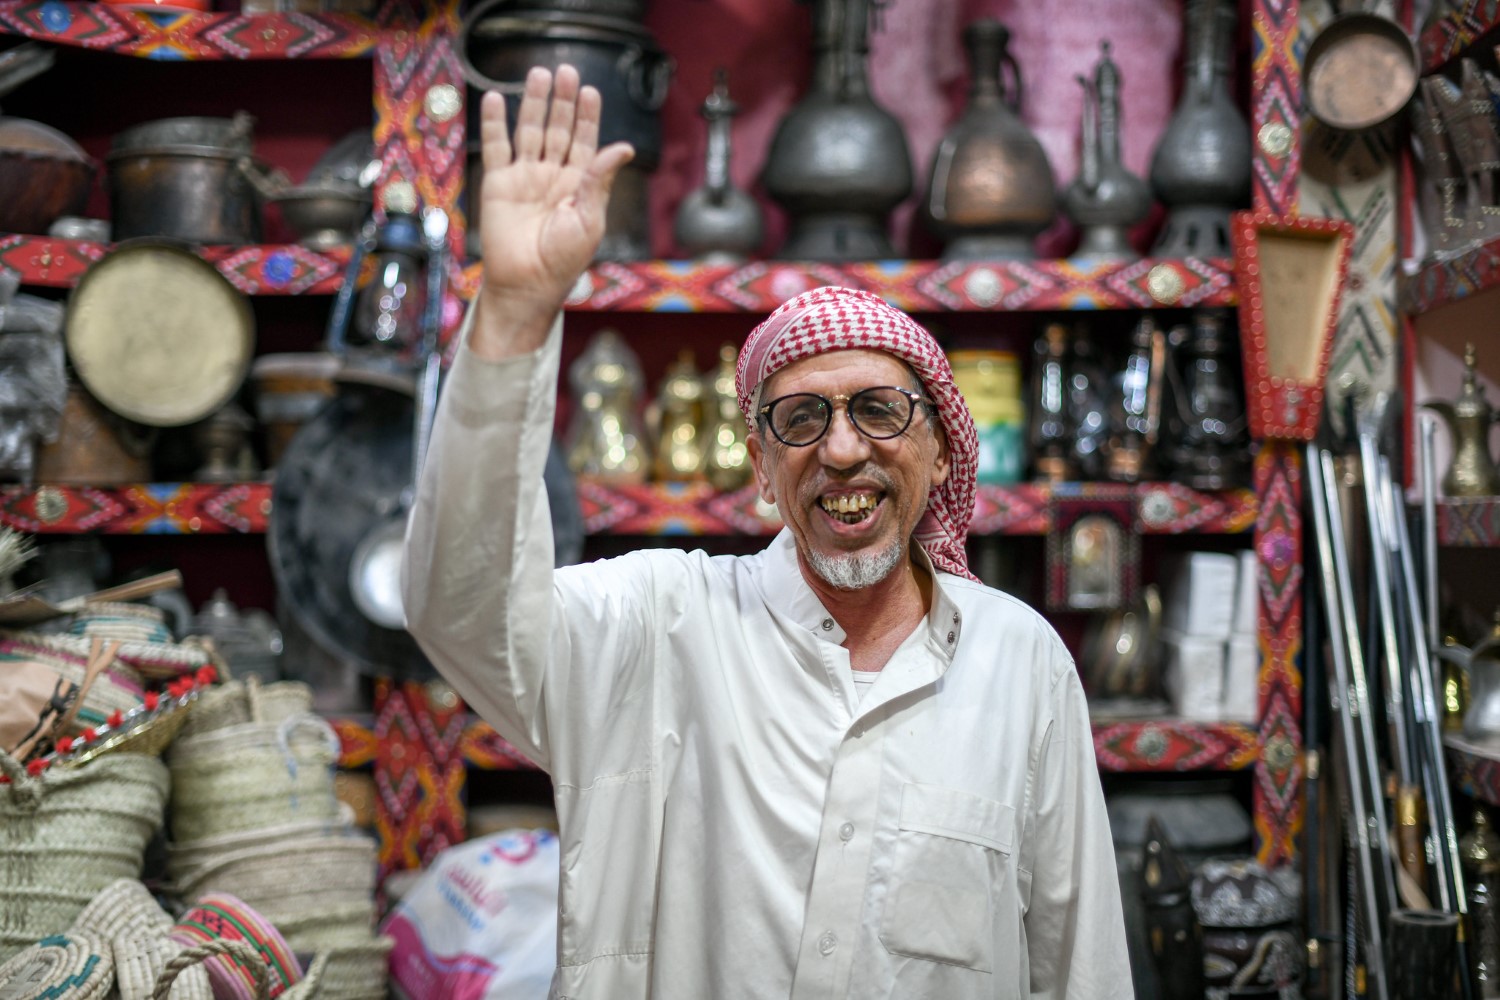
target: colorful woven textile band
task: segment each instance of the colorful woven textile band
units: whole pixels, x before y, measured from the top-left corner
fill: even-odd
[[[281,934],[266,918],[241,900],[226,893],[210,893],[201,897],[173,928],[172,939],[186,946],[214,939],[244,940],[256,948],[268,964],[271,984],[270,996],[276,997],[301,978],[303,970]],[[229,956],[217,956],[205,962],[217,1000],[256,1000],[255,983],[249,971]]]

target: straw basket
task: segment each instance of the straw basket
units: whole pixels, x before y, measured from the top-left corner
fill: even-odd
[[[174,923],[141,881],[133,878],[120,878],[104,887],[85,907],[74,920],[71,930],[88,932],[110,941],[118,937],[135,937],[164,936]]]
[[[168,965],[189,949],[163,934],[158,936],[138,937],[121,936],[113,939],[116,980],[119,1000],[150,1000]],[[171,1000],[216,1000],[206,969],[195,962],[178,971],[168,983]]]
[[[173,638],[163,610],[150,604],[125,602],[94,602],[85,605],[84,609],[76,613],[68,625],[69,634],[137,642],[169,643]]]
[[[189,948],[221,941],[239,941],[254,948],[256,962],[247,963],[237,956],[228,955],[210,960],[206,966],[216,996],[228,1000],[249,1000],[266,992],[279,995],[303,978],[302,968],[291,947],[271,921],[257,910],[229,894],[211,892],[186,912],[170,932],[172,939]],[[267,973],[266,983],[258,989],[255,981],[261,972]]]
[[[269,967],[257,949],[246,941],[234,939],[214,939],[182,949],[165,962],[149,996],[153,1000],[166,1000],[180,996],[180,992],[173,989],[178,977],[208,960],[224,956],[248,971],[254,979],[245,996],[249,1000],[269,1000],[271,983]]]
[[[43,663],[59,676],[76,687],[85,683],[92,639],[32,633],[0,633],[0,663],[25,661]],[[86,727],[100,725],[113,711],[127,712],[141,704],[144,688],[141,675],[118,659],[118,649],[115,659],[88,688],[69,734],[76,734]]]
[[[262,684],[252,675],[244,681],[234,680],[228,681],[206,692],[188,725],[181,733],[182,737],[195,736],[232,725],[253,722],[279,724],[291,718],[309,713],[312,709],[313,695],[311,687],[303,682],[286,681]]]
[[[199,840],[168,843],[167,851],[167,874],[174,884],[181,885],[193,878],[197,872],[227,854],[279,845],[305,838],[347,834],[349,825],[349,811],[341,807],[339,818],[333,821],[309,820],[236,832]]]
[[[115,980],[113,954],[108,942],[94,935],[81,932],[46,936],[0,965],[0,997],[21,999],[44,998],[51,1000],[103,1000],[109,995]]]
[[[373,841],[365,837],[332,835],[288,839],[218,855],[201,866],[186,871],[176,885],[178,896],[189,901],[206,892],[228,892],[274,919],[279,915],[367,903],[373,899],[376,873],[376,848]]]
[[[375,928],[377,913],[375,904],[373,900],[360,904],[353,904],[309,910],[294,914],[268,914],[292,948],[299,953],[310,953],[368,942]]]
[[[134,879],[118,879],[102,890],[77,917],[69,934],[89,933],[110,943],[115,965],[116,985],[120,1000],[149,1000],[155,984],[167,962],[185,948],[169,939],[173,922],[143,883]],[[173,1000],[214,1000],[206,970],[194,967],[179,977],[172,994]]]
[[[322,951],[314,961],[305,980],[288,993],[288,997],[311,1000],[384,1000],[388,995],[389,955],[394,946],[394,938],[378,937],[359,943],[332,947]]]
[[[0,787],[0,961],[44,937],[65,931],[90,901],[116,879],[140,877],[144,847],[161,824],[169,786],[168,770],[153,756],[128,753],[109,754],[78,768],[52,768],[33,778],[8,755],[0,753],[0,769],[10,780]]]
[[[307,713],[287,719],[280,724],[244,723],[190,736],[179,736],[171,748],[170,763],[173,786],[172,832],[177,839],[191,842],[234,832],[307,820],[331,821],[339,815],[338,802],[333,792],[333,768],[339,752],[338,738],[326,721]]]

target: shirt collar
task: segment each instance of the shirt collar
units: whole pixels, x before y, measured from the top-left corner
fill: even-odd
[[[784,527],[765,549],[762,574],[762,591],[767,604],[772,610],[825,641],[842,644],[848,635],[827,610],[802,576],[793,535]],[[962,614],[943,584],[949,574],[936,570],[923,547],[913,544],[913,553],[933,581],[932,601],[926,619],[928,649],[943,659],[944,665],[952,660],[962,628]]]

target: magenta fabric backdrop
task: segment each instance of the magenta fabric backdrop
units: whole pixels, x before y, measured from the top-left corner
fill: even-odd
[[[1155,145],[1170,116],[1180,85],[1181,0],[1070,0],[1067,4],[1010,0],[894,0],[880,14],[881,28],[872,36],[869,73],[875,99],[903,123],[913,158],[915,190],[892,219],[892,234],[900,255],[933,257],[941,247],[912,222],[935,145],[962,108],[968,78],[960,35],[964,25],[977,16],[995,16],[1012,30],[1011,50],[1020,66],[1024,83],[1022,114],[1047,151],[1059,189],[1076,173],[1081,89],[1074,77],[1091,73],[1102,39],[1109,39],[1122,76],[1123,155],[1127,166],[1145,177]],[[768,235],[765,252],[773,255],[785,236],[785,219],[757,182],[778,121],[806,90],[810,68],[810,7],[792,0],[656,0],[646,21],[662,46],[677,60],[677,71],[663,112],[664,152],[650,190],[654,255],[678,257],[671,235],[673,213],[681,199],[702,181],[705,132],[698,110],[719,65],[728,69],[731,93],[743,110],[733,126],[734,182],[755,194],[767,211]],[[1070,227],[1063,221],[1040,237],[1041,256],[1066,256],[1076,241]],[[1134,234],[1139,249],[1147,249],[1155,217]]]

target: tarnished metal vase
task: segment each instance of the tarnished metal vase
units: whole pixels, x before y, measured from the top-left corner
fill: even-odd
[[[1120,149],[1120,120],[1121,80],[1119,69],[1110,56],[1110,43],[1105,40],[1092,78],[1076,77],[1084,90],[1081,130],[1081,153],[1079,173],[1062,194],[1064,212],[1080,229],[1080,242],[1074,256],[1098,259],[1133,259],[1139,256],[1127,239],[1129,228],[1144,220],[1153,203],[1147,183],[1124,167]]]
[[[1251,144],[1248,124],[1236,105],[1229,89],[1229,62],[1236,18],[1234,5],[1223,0],[1190,0],[1187,11],[1186,79],[1183,96],[1153,154],[1149,177],[1157,198],[1168,207],[1168,216],[1152,252],[1159,257],[1230,257],[1229,213],[1249,202],[1251,175]]]
[[[875,103],[870,94],[866,72],[870,0],[813,0],[815,61],[811,92],[778,124],[762,177],[769,194],[790,214],[790,235],[778,255],[784,259],[839,261],[888,258],[896,254],[887,232],[887,214],[911,193],[913,181],[909,150],[899,121]]]
[[[704,183],[688,194],[677,209],[673,233],[680,248],[706,263],[736,263],[755,253],[763,242],[764,228],[760,205],[748,193],[734,185],[730,177],[731,147],[730,123],[739,109],[729,96],[726,73],[721,69],[717,71],[714,88],[699,111],[708,122]]]
[[[1440,415],[1446,424],[1454,449],[1452,461],[1441,482],[1443,493],[1450,497],[1484,497],[1500,495],[1500,472],[1490,451],[1489,440],[1496,417],[1478,381],[1476,366],[1477,358],[1473,344],[1467,344],[1465,354],[1465,368],[1462,388],[1457,399],[1450,403],[1445,401],[1425,402],[1422,406]]]
[[[971,75],[968,103],[960,119],[944,134],[933,157],[923,209],[931,230],[946,240],[945,260],[1026,259],[1033,257],[1032,239],[1052,222],[1056,212],[1053,175],[1043,147],[1019,116],[1023,86],[1018,65],[1008,51],[1009,29],[994,19],[980,19],[968,25],[963,34]]]

